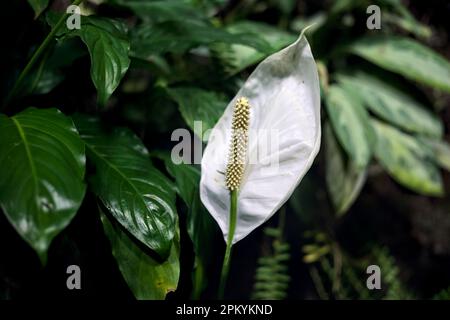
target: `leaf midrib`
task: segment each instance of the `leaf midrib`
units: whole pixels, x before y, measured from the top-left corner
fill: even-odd
[[[34,187],[36,193],[38,193],[39,186],[38,185],[37,172],[30,149],[28,145],[28,141],[26,137],[26,135],[21,125],[18,120],[12,117],[11,119],[15,125],[18,131],[19,135],[23,142],[24,147],[26,152],[28,163],[29,163]]]

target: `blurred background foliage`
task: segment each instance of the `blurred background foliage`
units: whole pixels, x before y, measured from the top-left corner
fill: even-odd
[[[199,167],[173,164],[168,157],[173,129],[184,127],[194,130],[193,120],[203,120],[203,132],[213,126],[234,94],[258,62],[294,41],[304,27],[311,26],[306,33],[318,66],[321,81],[323,138],[321,151],[312,169],[281,212],[235,247],[228,290],[228,298],[283,299],[448,299],[450,297],[450,48],[448,42],[449,1],[429,1],[372,0],[309,1],[280,0],[189,0],[189,1],[91,0],[82,4],[84,32],[74,33],[62,29],[20,88],[9,98],[16,77],[69,2],[44,0],[12,1],[0,12],[3,36],[1,87],[4,102],[9,100],[3,111],[11,115],[28,106],[57,107],[69,116],[75,112],[97,115],[111,125],[131,128],[149,151],[156,167],[172,180],[178,196],[176,207],[179,214],[181,253],[178,270],[157,266],[122,230],[118,230],[103,212],[100,217],[94,196],[88,194],[72,223],[58,235],[50,248],[48,264],[44,268],[2,215],[0,219],[0,298],[69,296],[130,298],[165,298],[166,291],[176,290],[176,279],[180,272],[177,290],[166,298],[214,298],[224,243],[217,228],[198,199]],[[65,289],[65,265],[79,264],[83,271],[83,291],[69,291]],[[379,265],[382,273],[382,290],[366,289],[367,265]],[[370,30],[366,26],[368,5],[377,4],[381,8],[381,30]],[[166,280],[167,290],[150,290],[141,284],[159,275]],[[133,259],[144,267],[137,271],[122,261]],[[168,259],[174,259],[180,248],[174,246]],[[97,75],[110,72],[107,81]],[[94,45],[99,40],[104,47]]]

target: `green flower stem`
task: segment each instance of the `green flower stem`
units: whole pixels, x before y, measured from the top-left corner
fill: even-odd
[[[4,103],[3,108],[5,108],[21,86],[23,81],[32,69],[40,57],[47,48],[53,39],[55,35],[61,26],[66,20],[70,14],[66,12],[59,20],[35,52],[25,67],[20,74],[13,87],[6,98]],[[78,5],[84,0],[75,0],[71,5]]]
[[[236,227],[237,213],[237,208],[238,190],[230,191],[230,219],[226,249],[223,262],[220,280],[218,298],[223,300],[227,280],[230,266],[230,260],[232,249],[233,244],[232,243]]]

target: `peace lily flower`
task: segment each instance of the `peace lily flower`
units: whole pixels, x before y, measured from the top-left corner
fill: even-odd
[[[321,133],[320,122],[320,99],[319,82],[316,65],[306,38],[302,35],[293,44],[267,58],[259,64],[230,103],[213,129],[204,152],[201,165],[200,193],[202,202],[221,228],[227,245],[222,276],[226,277],[231,246],[248,235],[252,231],[266,221],[286,202],[311,166],[319,150]],[[267,133],[269,133],[271,148],[267,142]]]

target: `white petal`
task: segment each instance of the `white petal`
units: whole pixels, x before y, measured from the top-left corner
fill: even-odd
[[[200,193],[202,202],[220,226],[226,242],[228,231],[230,198],[229,191],[225,186],[225,175],[231,135],[231,122],[235,101],[240,97],[247,97],[250,102],[250,133],[248,155],[251,160],[258,154],[258,162],[247,164],[244,179],[241,185],[238,200],[238,217],[233,243],[238,242],[267,220],[287,201],[310,167],[320,148],[320,93],[317,69],[308,42],[303,35],[298,40],[288,47],[272,55],[260,63],[231,102],[212,131],[202,159]],[[265,146],[263,136],[273,132],[279,143],[279,150],[271,153]],[[263,160],[275,159],[279,157],[278,168]]]

